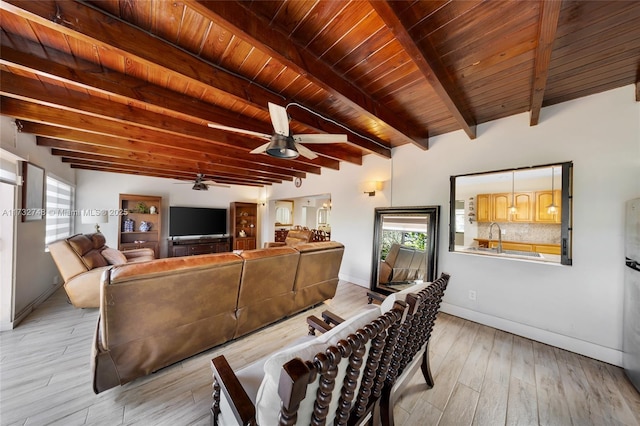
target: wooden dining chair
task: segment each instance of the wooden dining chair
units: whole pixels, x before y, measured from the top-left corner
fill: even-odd
[[[240,424],[245,425],[321,425],[325,424],[354,425],[370,422],[379,423],[379,403],[388,374],[406,305],[402,302],[397,302],[383,315],[378,306],[369,305],[349,319],[336,321],[336,316],[329,316],[324,319],[313,318],[310,322],[315,324],[323,334],[319,336],[308,336],[303,342],[275,353],[264,359],[236,371],[231,368],[223,355],[212,359],[214,383],[212,418],[214,425]]]

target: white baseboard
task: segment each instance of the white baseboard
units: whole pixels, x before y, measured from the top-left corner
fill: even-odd
[[[504,331],[546,344],[573,352],[617,366],[622,366],[622,351],[602,346],[593,343],[530,326],[505,319],[496,317],[443,302],[440,308],[442,312],[495,328]]]
[[[30,314],[36,307],[42,303],[47,299],[56,291],[63,285],[60,284],[53,287],[49,290],[45,292],[29,304],[18,313],[10,324],[2,324],[3,330],[7,330],[12,329],[16,326]],[[3,328],[8,327],[10,328]]]
[[[367,288],[371,287],[370,286],[370,282],[354,277],[348,276],[343,274],[339,274],[339,280],[345,281]]]

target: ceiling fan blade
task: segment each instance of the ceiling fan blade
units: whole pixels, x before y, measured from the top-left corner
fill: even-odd
[[[286,136],[289,136],[289,121],[287,113],[285,108],[281,106],[269,102],[268,104],[270,115],[271,120],[274,128],[275,133]]]
[[[220,184],[214,181],[208,180],[207,180],[200,182],[208,186],[213,186],[217,187],[230,188],[230,185]]]
[[[306,158],[310,159],[314,159],[318,157],[317,156],[314,152],[302,145],[295,142],[295,146],[299,154]]]
[[[297,135],[293,135],[294,141],[298,143],[320,144],[325,143],[339,143],[348,142],[347,135],[345,134],[301,134]]]
[[[271,142],[268,142],[264,144],[259,146],[251,151],[249,153],[256,154],[264,153]]]
[[[226,126],[214,123],[208,123],[208,126],[212,128],[229,131],[239,133],[245,134],[262,138],[266,139],[270,139],[272,135],[268,135],[263,133],[242,129]]]

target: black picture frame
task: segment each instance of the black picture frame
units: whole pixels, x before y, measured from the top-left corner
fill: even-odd
[[[22,179],[23,179],[22,190],[22,209],[21,214],[22,222],[38,221],[44,219],[44,169],[29,162],[23,162]]]

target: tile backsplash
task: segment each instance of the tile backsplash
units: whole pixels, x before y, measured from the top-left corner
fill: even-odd
[[[502,235],[502,240],[506,241],[539,243],[546,244],[560,244],[561,238],[561,224],[517,223],[500,223],[500,228],[507,233]],[[489,222],[485,223],[478,223],[478,238],[483,239],[488,239],[489,235]],[[493,238],[498,240],[497,229],[494,225],[493,232]]]

